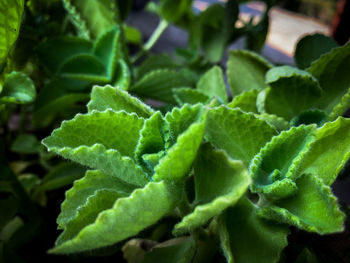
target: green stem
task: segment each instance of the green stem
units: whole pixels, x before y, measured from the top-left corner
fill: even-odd
[[[159,24],[158,25],[148,40],[145,44],[140,52],[135,55],[132,59],[132,63],[134,63],[138,60],[143,56],[148,53],[148,52],[155,44],[167,27],[168,27],[169,23],[165,20],[160,20]]]

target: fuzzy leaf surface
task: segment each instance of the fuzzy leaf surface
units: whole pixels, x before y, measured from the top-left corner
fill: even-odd
[[[234,97],[232,101],[226,105],[229,107],[232,108],[239,108],[243,111],[247,112],[258,113],[256,102],[258,94],[258,90],[252,90],[250,91],[246,91]]]
[[[215,108],[208,113],[208,117],[206,129],[206,139],[210,142],[217,148],[225,150],[231,158],[243,161],[247,166],[251,160],[259,151],[277,132],[274,127],[273,127],[266,122],[254,116],[254,114],[242,112],[240,109],[232,109],[225,106],[221,106],[216,108]]]
[[[296,184],[298,189],[293,196],[278,200],[270,207],[264,207],[259,211],[259,215],[267,219],[275,220],[281,223],[286,223],[307,231],[314,232],[321,234],[328,234],[342,231],[344,227],[343,225],[345,216],[340,210],[338,206],[336,197],[332,193],[331,189],[315,176],[306,174],[305,174],[296,180]]]
[[[230,159],[224,151],[220,150],[216,150],[209,144],[204,144],[201,148],[194,166],[196,198],[195,203],[197,204],[193,212],[185,216],[180,223],[175,226],[174,232],[178,234],[180,233],[187,232],[204,224],[213,217],[222,213],[227,207],[232,206],[239,200],[246,191],[251,181],[250,177],[247,170],[242,162]]]
[[[91,99],[87,106],[90,112],[94,110],[101,111],[108,109],[112,109],[116,111],[120,111],[123,110],[129,113],[136,113],[140,117],[144,117],[146,118],[151,116],[154,110],[135,97],[117,87],[115,88],[109,85],[104,86],[94,86],[91,93]]]
[[[166,214],[174,209],[180,197],[180,191],[172,186],[168,185],[164,182],[151,182],[143,188],[137,189],[130,194],[130,196],[118,198],[111,208],[100,212],[92,223],[85,225],[76,235],[69,236],[70,239],[64,240],[54,248],[50,250],[51,253],[64,254],[90,250],[111,245],[134,235],[135,235],[145,228],[155,223]]]
[[[275,224],[259,218],[257,214],[257,208],[248,200],[243,198],[233,207],[227,209],[226,213],[221,216],[219,228],[220,237],[223,251],[228,263],[249,263],[253,262],[258,263],[274,263],[278,262],[281,252],[287,245],[287,235],[290,233],[287,227]]]
[[[265,103],[265,111],[268,113],[275,114],[289,120],[303,111],[312,107],[320,97],[322,91],[318,84],[317,80],[309,73],[289,66],[282,66],[278,67],[275,67],[269,70],[266,75],[266,83],[270,86],[266,92]]]
[[[204,104],[208,102],[209,101],[209,97],[203,93],[195,89],[189,88],[175,88],[177,89],[173,89],[174,98],[176,101],[180,106],[186,104],[186,103],[191,104],[204,103]]]
[[[214,65],[211,69],[204,73],[204,74],[200,79],[197,84],[197,90],[208,96],[210,99],[216,97],[225,104],[227,102],[227,98],[226,87],[224,81],[223,73],[220,67]]]
[[[265,74],[272,66],[268,61],[253,52],[241,50],[233,50],[229,52],[229,58],[227,64],[227,76],[231,91],[233,95],[237,95],[243,92],[251,90],[261,90],[266,87],[265,80]]]

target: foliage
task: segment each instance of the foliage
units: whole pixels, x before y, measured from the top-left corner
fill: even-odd
[[[262,48],[268,28],[268,12],[275,1],[266,1],[266,9],[257,25],[250,21],[238,29],[233,26],[239,18],[239,1],[228,1],[224,4],[214,4],[198,15],[192,11],[192,1],[161,0],[158,4],[150,3],[147,9],[160,17],[160,24],[144,44],[139,30],[125,23],[133,1],[30,0],[26,1],[4,1],[0,6],[0,24],[0,43],[4,43],[0,52],[0,110],[2,139],[0,143],[0,207],[3,212],[0,221],[0,262],[21,262],[32,259],[23,248],[38,242],[37,250],[49,260],[57,254],[79,254],[66,258],[70,262],[83,261],[92,256],[120,259],[121,255],[130,263],[165,262],[262,262],[317,262],[322,257],[333,258],[315,245],[305,245],[299,235],[322,238],[348,230],[348,209],[333,193],[332,184],[338,180],[350,157],[350,119],[344,117],[350,107],[349,90],[350,44],[337,47],[330,38],[318,34],[306,37],[298,43],[295,55],[296,66],[275,66],[256,52]],[[169,24],[181,27],[189,32],[188,46],[171,54],[152,54],[151,49]],[[229,50],[227,65],[220,65],[229,45],[243,35],[248,50]],[[55,244],[47,242],[57,233],[53,224],[60,202],[61,208],[57,221],[60,234]],[[28,52],[25,43],[30,43],[36,52]]]

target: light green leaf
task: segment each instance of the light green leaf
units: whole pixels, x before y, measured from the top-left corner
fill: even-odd
[[[278,136],[273,137],[271,141],[264,146],[251,162],[250,171],[253,181],[251,188],[253,192],[263,193],[266,196],[270,198],[281,198],[290,195],[295,192],[296,188],[294,181],[298,175],[298,166],[303,159],[311,144],[314,139],[315,126],[313,125],[308,126],[302,125],[298,127],[292,127],[290,130],[281,132]]]
[[[19,33],[22,19],[22,15],[24,10],[24,0],[2,0],[0,3],[0,65],[4,63],[8,54],[16,41]]]
[[[283,118],[275,115],[273,114],[261,113],[263,114],[256,114],[255,116],[265,121],[269,124],[275,127],[277,131],[279,131],[288,130],[290,127],[289,123]]]
[[[64,162],[56,166],[42,179],[40,187],[40,190],[47,191],[58,189],[65,186],[69,185],[75,181],[76,180],[81,178],[85,174],[86,168],[83,167],[74,163],[73,163]]]
[[[146,165],[149,170],[149,167],[144,162],[142,156],[145,154],[154,154],[164,149],[164,143],[163,132],[164,120],[160,112],[155,112],[149,119],[145,120],[144,125],[140,133],[140,138],[137,145],[135,153],[135,158],[140,164],[144,166]],[[151,171],[154,169],[152,167]]]
[[[318,80],[323,92],[321,99],[318,102],[316,106],[320,109],[325,110],[327,114],[331,115],[331,120],[344,113],[350,105],[349,97],[347,100],[343,101],[343,96],[349,93],[350,84],[350,75],[347,70],[350,66],[350,42],[344,46],[335,48],[334,48],[329,52],[323,55],[317,60],[313,62],[307,70],[309,72]],[[338,107],[336,116],[332,116],[332,112]]]
[[[294,59],[297,66],[301,69],[305,69],[309,67],[313,61],[317,60],[323,54],[329,52],[333,48],[338,46],[334,39],[330,37],[317,33],[312,35],[308,35],[302,38],[297,44],[294,55]]]
[[[21,72],[14,72],[6,75],[2,90],[0,93],[0,102],[17,103],[21,104],[33,102],[36,96],[36,92],[34,84],[32,80],[25,74]],[[1,89],[1,83],[0,85],[0,91]]]
[[[123,25],[123,29],[125,33],[125,38],[127,42],[137,45],[141,45],[142,43],[142,35],[139,29],[135,27],[124,24]]]
[[[87,38],[91,37],[94,38],[98,38],[102,34],[109,30],[117,24],[117,9],[115,1],[103,0],[63,0],[63,6],[67,11],[73,24],[75,25],[80,36]]]
[[[228,263],[277,263],[282,251],[287,245],[287,236],[289,233],[288,228],[283,226],[272,223],[259,218],[257,215],[257,209],[249,200],[242,198],[240,202],[233,207],[229,208],[224,215],[221,216],[219,226],[219,230],[223,251]]]
[[[177,103],[181,106],[187,103],[189,104],[193,104],[202,103],[204,104],[208,102],[209,101],[209,97],[203,93],[197,90],[190,88],[175,88],[177,89],[173,89],[173,94],[175,99]]]
[[[258,94],[258,91],[256,90],[252,90],[250,91],[246,91],[234,97],[232,101],[226,105],[230,108],[239,108],[243,111],[247,112],[258,113],[256,102]]]
[[[155,223],[165,215],[174,209],[181,195],[181,191],[163,182],[151,182],[143,188],[135,190],[130,196],[117,199],[112,208],[103,211],[99,213],[93,223],[87,225],[81,228],[80,232],[75,235],[73,234],[71,239],[67,240],[61,240],[64,242],[49,251],[52,253],[65,254],[89,250],[111,245],[134,235],[135,235],[145,228]]]
[[[268,61],[253,52],[241,50],[231,50],[229,53],[229,58],[227,64],[227,76],[231,91],[234,96],[239,94],[245,91],[256,90],[261,90],[266,87],[265,80],[265,74],[272,66]]]
[[[132,78],[128,64],[123,60],[121,59],[119,59],[117,63],[118,65],[115,72],[113,72],[113,78],[111,81],[112,85],[118,87],[123,90],[128,90],[131,82],[131,76]]]
[[[60,229],[65,228],[67,224],[75,218],[76,218],[81,207],[83,207],[89,198],[89,197],[94,195],[97,191],[106,190],[112,190],[117,192],[121,196],[126,196],[130,194],[134,189],[134,187],[123,182],[117,178],[113,176],[107,175],[97,170],[87,171],[84,177],[79,180],[75,181],[73,187],[69,190],[66,193],[64,202],[61,205],[61,212],[57,219],[58,224]]]
[[[155,172],[153,179],[156,181],[166,180],[179,181],[183,180],[188,173],[195,158],[198,150],[203,138],[206,121],[206,113],[204,112],[200,117],[198,121],[196,121],[189,126],[184,132],[180,133],[181,126],[175,127],[178,129],[173,129],[172,134],[178,134],[176,141],[171,147],[165,149],[165,156],[160,159],[158,165],[154,168]],[[168,121],[168,114],[165,119]]]
[[[218,215],[228,207],[234,205],[242,196],[246,191],[251,181],[250,177],[247,170],[242,162],[230,159],[224,151],[220,150],[214,150],[210,144],[204,144],[201,148],[194,166],[194,175],[196,195],[195,208],[193,212],[185,216],[180,223],[175,226],[174,232],[178,234],[190,231],[206,223],[211,217]]]
[[[54,130],[50,137],[43,140],[43,143],[48,149],[66,158],[95,169],[99,169],[107,174],[115,176],[131,184],[142,186],[148,181],[145,175],[140,167],[136,165],[132,159],[134,154],[139,137],[139,133],[143,125],[143,119],[138,118],[135,114],[128,114],[125,112],[115,112],[111,110],[107,110],[103,112],[94,111],[85,115],[78,114],[75,118],[69,121],[64,121],[59,129]]]
[[[271,206],[261,208],[259,215],[267,219],[275,220],[281,223],[285,223],[293,225],[304,230],[321,234],[328,234],[343,231],[344,226],[343,225],[345,216],[339,209],[336,198],[333,194],[329,186],[324,185],[320,179],[312,175],[305,174],[295,181],[298,189],[293,196],[283,199],[278,200]]]
[[[186,87],[190,85],[189,80],[181,73],[174,70],[164,69],[159,69],[150,72],[145,75],[132,86],[130,90],[131,91],[142,96],[147,97],[166,102],[175,103],[172,95],[172,89],[175,88]]]
[[[277,134],[276,129],[266,122],[254,116],[254,114],[242,112],[240,109],[232,109],[225,106],[220,106],[209,111],[206,130],[206,139],[210,142],[217,148],[225,150],[231,158],[243,161],[247,166],[251,160],[259,151],[273,136]]]
[[[214,66],[204,74],[200,79],[197,84],[197,90],[208,96],[210,99],[216,97],[223,103],[226,103],[227,101],[226,84],[225,86],[223,75],[221,68],[217,66]]]
[[[129,113],[136,113],[140,117],[147,117],[151,116],[154,110],[135,97],[117,87],[115,88],[109,85],[104,86],[94,86],[91,93],[91,99],[87,106],[89,111],[90,112],[94,110],[101,111],[108,109],[112,109],[116,111],[120,111],[123,110]]]
[[[196,245],[194,239],[191,237],[181,237],[179,238],[175,238],[159,244],[152,248],[150,252],[146,254],[144,258],[140,263],[155,263],[153,262],[162,263],[191,263],[195,254],[196,250]]]
[[[73,56],[80,54],[91,54],[93,49],[93,45],[91,41],[84,39],[76,37],[70,36],[60,37],[50,38],[42,43],[36,48],[36,52],[39,59],[52,73],[57,73],[59,69],[65,61]]]
[[[266,92],[264,109],[268,113],[275,114],[289,120],[303,111],[311,108],[320,97],[322,91],[316,79],[310,73],[288,66],[282,66],[278,67],[275,67],[269,70],[266,75],[266,82],[269,86]]]
[[[304,157],[300,167],[299,168],[299,173],[309,173],[314,175],[321,179],[325,184],[330,185],[332,184],[341,170],[345,165],[350,157],[350,119],[339,117],[335,122],[328,122],[323,126],[317,130],[316,135],[315,142],[311,144],[310,149]]]

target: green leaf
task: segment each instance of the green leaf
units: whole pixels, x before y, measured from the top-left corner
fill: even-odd
[[[34,135],[30,134],[20,134],[13,143],[11,147],[11,151],[19,153],[30,154],[34,154],[39,152],[41,147],[40,143],[37,138]]]
[[[133,44],[137,45],[141,45],[142,43],[142,35],[139,29],[135,27],[124,24],[123,25],[123,29],[125,33],[125,38],[127,42]],[[118,3],[120,3],[119,1]]]
[[[220,150],[214,150],[210,144],[204,144],[200,151],[194,166],[195,177],[194,175],[196,193],[195,208],[193,212],[185,216],[180,223],[175,226],[174,232],[177,234],[187,232],[196,228],[206,223],[209,219],[222,213],[227,208],[234,205],[245,193],[251,181],[250,177],[247,170],[242,162],[230,159],[224,151]]]
[[[155,263],[153,262],[162,263],[191,263],[195,254],[196,250],[196,246],[195,242],[192,237],[181,237],[179,238],[175,238],[159,244],[152,248],[150,252],[146,254],[144,258],[140,263]]]
[[[225,106],[220,106],[209,111],[206,130],[206,139],[210,142],[217,148],[225,150],[231,158],[243,161],[247,166],[251,160],[259,151],[273,136],[277,134],[276,129],[264,121],[254,116],[254,114],[242,112],[240,109],[232,109]]]
[[[24,10],[24,0],[3,0],[0,4],[0,65],[4,63],[9,53],[17,39],[20,29],[22,19],[22,15]]]
[[[156,55],[151,55],[146,59],[142,62],[142,63],[137,69],[137,80],[139,80],[148,73],[149,73],[154,70],[161,69],[174,69],[177,65],[171,58],[169,55],[165,54],[154,54]]]
[[[316,79],[310,73],[288,66],[281,66],[279,67],[275,67],[269,70],[266,75],[266,82],[270,87],[266,90],[264,108],[267,113],[275,114],[289,120],[303,111],[312,107],[320,97],[322,91]]]
[[[143,125],[143,119],[138,118],[135,114],[127,114],[125,111],[117,112],[109,110],[102,112],[93,111],[85,115],[78,114],[75,118],[69,121],[64,121],[59,129],[54,130],[50,137],[43,140],[43,143],[48,149],[62,156],[92,168],[98,169],[107,174],[115,176],[131,184],[142,186],[148,181],[145,174],[142,171],[140,167],[136,165],[132,159],[134,154],[139,137],[139,133]]]
[[[91,54],[93,47],[93,43],[85,39],[80,38],[71,36],[60,37],[50,38],[42,43],[36,48],[36,52],[39,59],[52,73],[57,73],[59,69],[65,61],[73,56],[80,54]]]
[[[150,169],[147,165],[143,160],[142,156],[145,154],[153,154],[158,152],[164,149],[164,143],[163,132],[164,120],[160,112],[155,112],[149,119],[145,120],[144,125],[140,133],[140,138],[137,145],[135,153],[135,159],[144,167]],[[153,171],[153,168],[149,170]]]
[[[68,108],[75,106],[77,102],[85,102],[89,100],[89,95],[85,93],[78,93],[66,90],[63,81],[52,81],[42,88],[39,92],[37,99],[35,100],[33,116],[33,124],[41,127],[49,125],[58,115],[62,115],[62,109],[65,109],[66,112]]]
[[[338,208],[336,197],[332,193],[330,187],[323,184],[321,180],[312,175],[305,174],[295,181],[298,189],[294,196],[278,200],[271,206],[261,208],[258,215],[268,219],[275,220],[279,222],[293,225],[304,230],[321,234],[328,234],[343,231],[344,227],[343,225],[345,216]]]
[[[258,91],[256,90],[252,90],[250,91],[246,91],[234,97],[232,101],[226,105],[230,108],[239,108],[243,111],[247,112],[258,113],[256,102],[258,94]]]
[[[240,202],[233,207],[229,208],[223,216],[220,217],[219,230],[223,251],[228,263],[277,263],[282,251],[287,245],[287,236],[289,233],[288,228],[283,226],[271,223],[262,219],[257,216],[257,209],[249,200],[242,198]]]
[[[189,80],[182,74],[173,70],[165,69],[159,69],[146,74],[131,87],[130,91],[142,96],[147,97],[166,102],[175,103],[172,95],[172,89],[175,88],[186,87],[190,85]]]
[[[333,48],[338,46],[336,42],[330,37],[326,36],[322,34],[317,33],[312,35],[308,35],[302,38],[297,44],[294,55],[294,59],[296,64],[299,69],[305,69],[309,67],[313,61],[319,59],[321,55],[328,52]]]
[[[297,116],[293,118],[290,122],[291,125],[294,126],[298,126],[302,124],[307,124],[305,125],[312,124],[317,124],[317,126],[322,126],[326,121],[328,117],[326,113],[323,111],[315,109],[311,109],[313,110],[308,110],[301,113]]]
[[[160,0],[159,6],[159,10],[162,17],[166,20],[170,22],[176,22],[181,19],[181,18],[185,13],[189,12],[192,5],[193,0]]]
[[[119,59],[123,58],[123,54],[121,45],[121,41],[120,34],[121,34],[120,29],[117,25],[114,28],[106,32],[99,37],[96,41],[93,48],[93,54],[97,57],[107,70],[106,75],[110,78],[112,78],[113,74],[116,70],[118,58]]]
[[[173,89],[173,94],[175,99],[177,103],[181,106],[187,103],[189,104],[193,104],[202,103],[204,104],[208,102],[209,101],[209,97],[203,93],[197,90],[190,88],[175,88],[177,89]]]
[[[200,115],[198,120],[189,125],[187,120],[182,123],[174,125],[170,125],[170,138],[172,137],[176,138],[176,142],[165,149],[165,155],[159,160],[159,164],[154,168],[155,172],[152,178],[156,181],[166,180],[179,181],[183,180],[188,173],[195,158],[198,150],[203,138],[206,121],[206,114],[205,112]],[[189,126],[186,130],[182,131],[185,122]],[[167,115],[165,120],[169,121],[169,115]]]
[[[269,198],[281,198],[290,195],[295,192],[296,188],[294,181],[298,175],[298,166],[303,159],[311,144],[314,139],[315,126],[313,125],[308,126],[302,125],[298,127],[292,127],[290,130],[281,132],[278,136],[276,136],[260,150],[259,154],[256,155],[252,161],[250,167],[250,171],[253,181],[250,189],[254,192],[262,193]]]
[[[21,104],[33,102],[36,96],[36,92],[34,84],[32,80],[25,74],[21,72],[17,72],[13,72],[5,76],[5,80],[1,91],[0,92],[0,102],[16,103]]]
[[[130,196],[117,199],[112,208],[103,211],[99,213],[93,223],[88,224],[82,228],[76,235],[68,236],[72,239],[63,240],[61,244],[50,250],[51,253],[64,254],[89,250],[101,247],[108,246],[132,236],[135,235],[145,228],[155,223],[166,214],[174,209],[181,195],[179,190],[163,182],[151,182],[143,188],[135,190]],[[134,219],[131,222],[130,218]]]
[[[102,34],[109,30],[117,24],[117,7],[115,1],[103,0],[63,0],[63,6],[67,11],[73,24],[74,24],[77,29],[78,33],[83,37],[88,38],[91,36],[93,39],[98,38]]]
[[[94,195],[97,191],[106,190],[112,190],[117,192],[121,196],[128,196],[134,189],[134,187],[123,182],[117,178],[113,176],[107,175],[97,170],[87,171],[84,177],[79,180],[75,181],[73,187],[69,190],[66,193],[64,202],[61,205],[61,212],[57,219],[58,227],[63,230],[69,222],[76,218],[81,207],[83,207],[90,197]]]
[[[229,58],[227,64],[227,76],[231,91],[234,96],[246,91],[255,90],[261,90],[266,87],[265,80],[265,74],[272,66],[269,62],[260,56],[254,53],[249,51],[239,50],[231,50],[229,53]]]
[[[227,101],[227,97],[226,88],[224,81],[223,74],[221,68],[217,66],[214,66],[203,75],[200,79],[197,84],[197,90],[208,96],[210,99],[216,97],[224,103],[228,102]]]
[[[328,122],[316,131],[315,142],[311,144],[310,150],[307,153],[303,160],[299,169],[300,174],[303,173],[309,173],[314,175],[321,179],[325,184],[330,185],[334,182],[337,176],[347,162],[350,157],[350,136],[349,132],[350,124],[350,119],[339,117],[335,122]]]
[[[277,131],[279,131],[288,130],[290,127],[289,123],[283,118],[275,115],[273,114],[261,113],[263,114],[256,114],[255,116],[265,121],[269,124],[275,127]]]
[[[325,110],[327,114],[330,114],[330,119],[332,120],[346,111],[350,104],[350,99],[343,100],[344,95],[348,96],[349,90],[350,76],[347,70],[350,66],[350,42],[344,46],[335,48],[334,48],[329,52],[323,55],[317,60],[313,62],[307,70],[309,72],[318,80],[323,92],[321,99],[318,102],[316,106],[320,109]],[[331,113],[336,109],[336,115]]]
[[[89,111],[90,112],[94,110],[101,111],[108,109],[112,109],[116,111],[120,111],[123,110],[129,113],[136,113],[140,117],[147,117],[151,116],[154,110],[135,97],[132,96],[126,92],[117,87],[115,88],[109,85],[104,86],[94,86],[91,93],[91,99],[87,106]]]
[[[72,163],[68,163],[64,162],[56,166],[42,179],[40,187],[40,190],[47,191],[58,189],[65,186],[69,185],[75,181],[76,180],[81,178],[85,174],[86,168],[83,167],[79,165]]]

